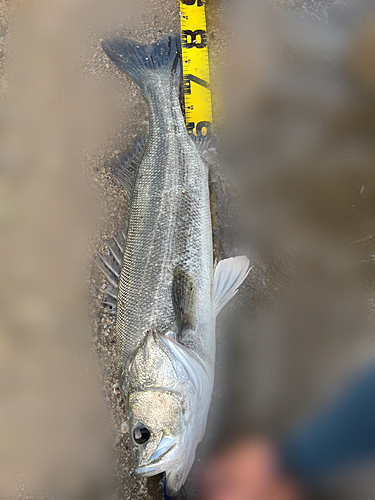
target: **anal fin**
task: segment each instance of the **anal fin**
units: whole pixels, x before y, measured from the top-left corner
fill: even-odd
[[[245,256],[239,256],[221,260],[216,267],[214,276],[212,294],[212,300],[215,314],[217,315],[225,305],[237,292],[239,287],[246,277],[250,270],[249,265],[249,259]]]

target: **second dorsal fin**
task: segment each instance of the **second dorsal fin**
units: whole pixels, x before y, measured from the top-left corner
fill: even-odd
[[[131,197],[138,168],[142,160],[143,156],[148,140],[148,136],[146,133],[144,136],[136,138],[132,146],[117,156],[110,166],[112,172],[119,182],[121,183],[125,190],[128,198],[130,199]]]
[[[107,241],[108,252],[107,255],[103,255],[97,251],[97,256],[93,258],[95,263],[107,280],[107,287],[104,289],[100,288],[101,293],[106,294],[103,302],[111,307],[111,313],[116,315],[117,303],[117,299],[119,280],[121,269],[126,240],[126,230],[121,230],[119,235],[111,241]]]

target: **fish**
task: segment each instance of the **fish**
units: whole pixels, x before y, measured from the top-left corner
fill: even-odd
[[[144,478],[165,472],[167,495],[175,497],[185,482],[194,461],[196,449],[204,434],[213,387],[215,360],[215,320],[218,313],[235,294],[249,271],[249,260],[245,255],[224,259],[214,267],[208,170],[200,151],[201,145],[188,134],[180,104],[182,73],[179,35],[172,35],[148,46],[131,40],[118,38],[102,41],[102,49],[110,60],[138,86],[147,104],[149,127],[149,136],[137,140],[133,148],[119,157],[112,170],[128,194],[130,202],[130,213],[126,230],[108,246],[108,256],[98,255],[97,263],[108,279],[107,299],[116,312],[116,358],[121,391],[124,397],[130,432],[130,448],[136,475]]]

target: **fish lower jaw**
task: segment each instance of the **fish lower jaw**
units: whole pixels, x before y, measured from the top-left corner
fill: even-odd
[[[150,477],[157,474],[164,472],[169,469],[177,465],[177,460],[171,461],[163,464],[163,458],[173,450],[177,446],[174,444],[154,461],[147,464],[141,466],[135,469],[135,474],[139,477]]]
[[[140,478],[145,477],[150,477],[156,475],[160,473],[165,472],[165,470],[162,466],[158,465],[154,466],[149,465],[151,466],[143,466],[136,469],[135,470],[135,475]]]

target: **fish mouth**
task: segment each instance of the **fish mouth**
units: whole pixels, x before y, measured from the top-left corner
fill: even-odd
[[[165,440],[163,438],[159,444],[159,445],[149,461],[139,467],[135,470],[135,474],[140,477],[147,477],[152,476],[165,471],[167,469],[174,464],[162,464],[163,458],[168,454],[176,447],[177,443],[175,441],[169,445],[165,445],[167,444],[162,442]]]

